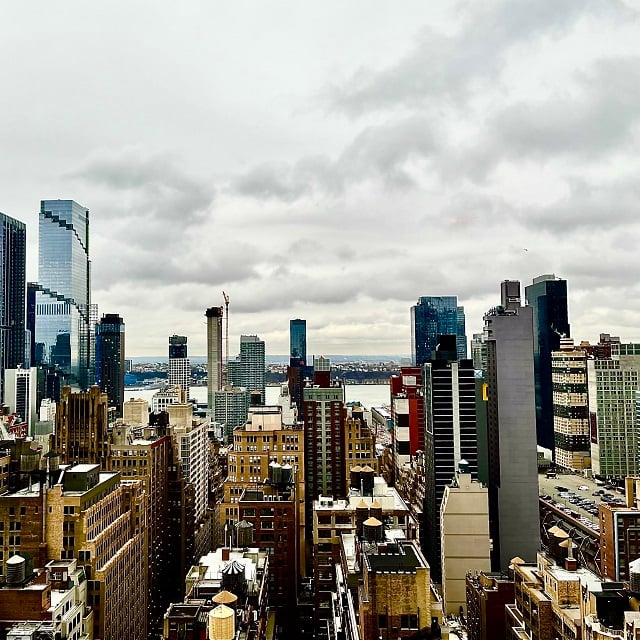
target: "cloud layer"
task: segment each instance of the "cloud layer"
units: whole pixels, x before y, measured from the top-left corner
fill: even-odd
[[[94,299],[103,312],[120,312],[126,320],[129,355],[163,354],[169,334],[185,333],[192,353],[205,353],[204,308],[221,302],[222,289],[231,294],[231,335],[259,333],[271,353],[286,353],[290,317],[307,317],[312,353],[409,353],[409,307],[421,295],[456,294],[467,310],[468,334],[481,330],[483,312],[498,300],[500,280],[515,277],[527,284],[540,273],[556,273],[569,281],[571,323],[577,339],[595,339],[601,330],[640,341],[639,272],[635,242],[640,231],[637,185],[640,87],[639,17],[635,3],[612,0],[496,0],[443,3],[412,2],[402,15],[387,3],[374,1],[371,10],[325,2],[300,13],[291,1],[268,10],[256,1],[250,22],[239,8],[225,2],[204,8],[188,2],[179,13],[161,1],[150,23],[143,10],[115,3],[114,12],[62,22],[43,2],[34,33],[60,32],[48,55],[27,48],[20,25],[33,17],[17,6],[10,10],[17,30],[7,46],[15,52],[0,132],[8,147],[1,165],[7,202],[0,209],[34,225],[39,198],[72,197],[91,209]],[[46,104],[32,100],[35,85],[50,99]]]

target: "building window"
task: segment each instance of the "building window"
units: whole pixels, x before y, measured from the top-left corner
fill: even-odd
[[[413,614],[407,615],[401,615],[401,629],[418,629],[418,622],[417,615]]]

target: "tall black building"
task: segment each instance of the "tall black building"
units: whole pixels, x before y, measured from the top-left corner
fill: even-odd
[[[0,399],[4,401],[4,371],[24,364],[25,354],[25,303],[26,281],[26,228],[24,223],[0,213]]]
[[[306,320],[302,319],[292,319],[290,322],[290,357],[289,366],[287,370],[287,377],[289,393],[292,402],[296,404],[299,414],[299,418],[302,419],[303,396],[303,391],[305,384],[305,380],[313,378],[313,366],[307,366]]]
[[[102,391],[107,394],[110,406],[116,407],[116,416],[120,417],[122,414],[124,398],[125,346],[125,325],[123,319],[117,314],[105,314],[96,326],[96,382]]]
[[[560,349],[560,337],[570,337],[570,326],[568,320],[567,289],[567,281],[552,275],[542,275],[533,279],[533,283],[525,288],[526,302],[533,310],[534,354],[536,422],[537,444],[554,451],[554,429],[552,372],[551,353]]]
[[[424,364],[424,395],[426,420],[425,441],[425,459],[426,487],[423,507],[424,519],[420,531],[422,548],[431,568],[431,574],[436,583],[441,581],[441,555],[440,508],[445,488],[453,479],[459,462],[464,459],[468,464],[469,471],[476,480],[478,472],[478,450],[476,420],[476,385],[473,361],[469,359],[457,360],[456,335],[442,335],[438,337],[439,346],[436,350],[434,359]]]
[[[490,309],[484,316],[484,330],[487,346],[487,368],[481,397],[483,404],[479,413],[486,418],[486,435],[489,505],[489,528],[492,541],[491,562],[493,571],[506,571],[513,558],[519,556],[527,562],[534,562],[540,543],[540,525],[539,521],[537,455],[535,425],[535,395],[533,353],[533,309],[528,306],[521,306],[520,285],[519,281],[502,281],[501,286],[501,304]]]

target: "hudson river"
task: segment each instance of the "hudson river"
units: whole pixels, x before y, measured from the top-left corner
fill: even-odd
[[[346,402],[351,402],[358,401],[368,409],[375,406],[379,406],[389,404],[389,385],[346,385],[345,390]],[[159,389],[155,388],[136,388],[125,388],[124,396],[126,401],[132,398],[142,398],[150,403],[152,395]],[[190,395],[200,403],[207,403],[207,391],[206,387],[198,386],[200,387],[191,387],[191,391]],[[267,404],[272,404],[276,403],[280,390],[279,386],[268,386],[266,389],[266,400]]]

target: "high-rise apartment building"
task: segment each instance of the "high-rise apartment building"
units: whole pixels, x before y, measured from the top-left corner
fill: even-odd
[[[37,368],[25,369],[19,367],[16,369],[6,369],[4,373],[5,388],[5,402],[11,411],[17,414],[27,423],[29,430],[29,434],[33,436],[35,423],[38,419],[37,410]]]
[[[191,371],[190,362],[187,353],[187,336],[182,336],[174,335],[169,337],[169,360],[168,385],[172,387],[179,385],[186,394],[187,399],[189,397],[190,389]]]
[[[631,344],[611,343],[611,357],[587,360],[588,372],[589,398],[590,413],[596,417],[596,432],[591,442],[591,461],[593,472],[600,475],[617,477],[634,476],[639,473],[640,422],[636,410],[636,393],[640,388],[640,344]]]
[[[306,364],[307,353],[306,340],[306,320],[302,319],[290,319],[290,359],[295,359],[301,361]]]
[[[429,360],[433,359],[440,335],[456,335],[457,354],[459,359],[467,359],[467,340],[466,336],[464,308],[458,305],[456,296],[425,296],[419,298],[416,305],[411,308],[411,338],[412,360],[414,365],[420,366]]]
[[[0,213],[0,402],[3,398],[4,370],[14,369],[25,364],[26,262],[26,228],[24,223]]]
[[[197,524],[204,518],[207,506],[208,474],[208,438],[207,433],[208,421],[193,419],[192,405],[188,403],[184,404],[172,404],[167,407],[169,415],[169,423],[173,429],[176,445],[176,452],[180,458],[185,479],[193,485],[195,490],[195,500],[194,517]]]
[[[283,420],[283,410],[281,406],[252,406],[245,424],[235,428],[233,432],[233,447],[228,456],[228,474],[224,482],[224,497],[220,511],[220,528],[230,533],[242,518],[238,509],[239,498],[246,489],[253,489],[264,484],[265,479],[271,481],[277,475],[286,479],[282,484],[289,486],[291,481],[295,486],[294,493],[298,501],[298,532],[291,532],[289,536],[298,535],[298,541],[294,544],[290,537],[290,550],[297,550],[300,556],[295,562],[291,562],[289,568],[299,566],[301,575],[305,575],[304,530],[304,502],[305,496],[303,431],[300,425],[284,425]],[[272,571],[278,573],[282,572],[280,566],[276,565]]]
[[[424,451],[425,441],[425,425],[422,367],[401,367],[400,375],[391,376],[389,380],[391,400],[391,416],[393,423],[393,443],[394,465],[397,472],[401,466],[409,461],[410,457],[415,455],[417,451]]]
[[[321,495],[339,497],[346,495],[345,444],[344,424],[346,417],[344,387],[338,382],[330,384],[330,361],[325,358],[314,358],[314,384],[306,387],[304,391],[305,465],[307,496],[308,502],[316,499]]]
[[[72,200],[42,200],[39,218],[39,279],[36,300],[36,332],[35,339],[36,363],[54,366],[61,370],[67,383],[85,389],[90,381],[91,348],[89,230],[89,211]]]
[[[424,518],[420,528],[421,547],[429,563],[435,582],[441,582],[441,548],[440,511],[445,489],[455,477],[459,462],[465,460],[467,473],[477,479],[478,467],[478,453],[476,429],[475,375],[472,360],[457,360],[455,336],[440,336],[434,359],[424,364],[424,399],[426,423],[425,436],[425,495],[423,508]]]
[[[213,411],[212,416],[215,422],[223,425],[223,435],[227,443],[232,441],[234,428],[244,424],[248,416],[249,404],[249,394],[244,387],[237,387],[230,385],[226,385],[223,389],[215,392],[213,398]]]
[[[124,399],[124,388],[125,336],[125,325],[123,319],[117,314],[105,314],[95,328],[96,343],[96,383],[103,392],[107,394],[110,406],[115,407],[115,415],[121,418]]]
[[[214,394],[222,389],[223,378],[222,373],[223,359],[222,348],[223,328],[222,330],[223,307],[211,307],[206,310],[205,315],[207,319],[207,371],[208,375],[207,390],[207,400],[209,409],[213,414],[214,408]]]
[[[512,558],[519,556],[528,561],[534,561],[539,545],[538,477],[535,420],[535,387],[534,380],[532,307],[521,306],[519,281],[502,281],[501,286],[501,304],[489,310],[484,317],[487,346],[487,365],[486,380],[489,487],[490,530],[493,541],[492,570],[507,570]]]
[[[554,441],[553,386],[552,379],[552,352],[559,350],[561,337],[570,337],[570,326],[568,321],[567,288],[567,281],[548,274],[534,278],[533,283],[525,288],[526,304],[533,308],[535,390],[536,394],[536,421],[537,441],[539,445],[553,451]]]
[[[572,338],[561,338],[560,349],[552,352],[552,367],[555,463],[561,467],[581,471],[591,467],[590,436],[590,423],[588,401],[587,366],[587,353],[583,348],[575,347]]]
[[[240,340],[240,356],[234,361],[228,363],[228,379],[230,384],[239,387],[244,387],[251,396],[258,391],[260,395],[260,404],[265,404],[265,343],[255,335],[241,335]]]

